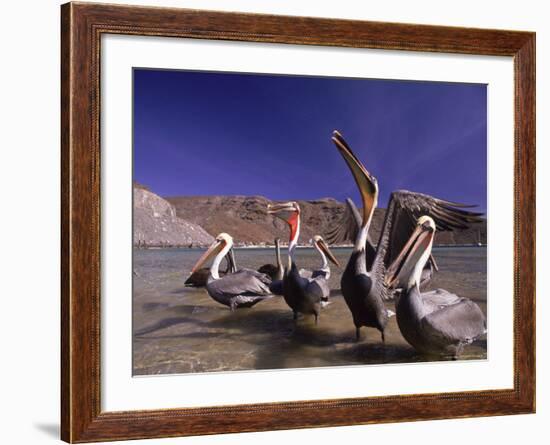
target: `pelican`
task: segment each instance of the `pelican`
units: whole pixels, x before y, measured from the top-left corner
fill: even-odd
[[[323,238],[319,235],[315,235],[312,240],[312,243],[321,257],[321,266],[317,269],[311,271],[307,269],[300,269],[300,274],[307,278],[313,278],[322,277],[326,279],[326,280],[330,279],[331,271],[327,259],[328,256],[333,264],[340,265],[330,250],[327,244]]]
[[[265,264],[259,267],[257,271],[268,275],[273,280],[281,280],[284,272],[284,268],[281,262],[280,257],[280,239],[276,238],[274,241],[276,261],[276,264],[270,264],[272,263]]]
[[[210,272],[210,268],[201,268],[191,273],[184,283],[184,286],[189,287],[202,287],[206,286],[207,280]],[[232,248],[229,253],[224,257],[226,261],[226,271],[221,271],[218,273],[222,276],[227,274],[236,272],[236,265],[234,259],[234,255]]]
[[[359,189],[363,205],[360,226],[356,236],[353,250],[341,280],[342,294],[352,314],[356,332],[356,338],[360,340],[360,328],[364,326],[378,329],[384,342],[386,325],[390,314],[385,306],[384,301],[392,299],[396,288],[388,282],[387,269],[400,252],[406,243],[417,218],[424,214],[431,216],[440,230],[452,230],[456,228],[467,228],[469,223],[479,221],[480,214],[460,209],[468,206],[439,199],[428,195],[406,191],[396,191],[391,194],[382,229],[371,266],[367,268],[367,247],[368,233],[378,201],[378,184],[376,178],[368,172],[338,131],[334,131],[332,139],[348,166]]]
[[[226,233],[221,233],[216,238],[214,242],[197,262],[192,270],[192,273],[198,269],[207,261],[214,256],[214,260],[210,269],[206,285],[207,292],[214,300],[229,307],[233,311],[238,308],[243,307],[250,307],[260,302],[273,296],[269,289],[269,285],[271,281],[266,275],[250,269],[241,269],[233,273],[220,277],[218,270],[221,260],[231,249],[233,245],[233,240],[231,236]]]
[[[326,303],[330,290],[322,273],[315,278],[308,278],[301,276],[294,260],[294,252],[298,242],[300,229],[300,208],[297,202],[292,201],[287,203],[268,205],[268,213],[272,214],[286,222],[288,224],[290,231],[288,251],[288,264],[285,270],[283,280],[283,296],[286,302],[293,311],[295,320],[297,319],[298,313],[314,315],[317,325],[321,307]],[[326,249],[325,253],[329,260],[338,265],[338,263],[324,242],[318,245],[320,249]]]
[[[276,260],[276,264],[268,263],[263,265],[258,268],[258,272],[263,273],[269,276],[273,280],[280,279],[281,281],[284,272],[284,268],[281,261],[280,256],[280,238],[275,238],[274,242],[275,256]]]
[[[330,250],[323,238],[319,235],[315,235],[312,241],[314,246],[320,255],[322,262],[320,268],[311,271],[306,269],[300,269],[299,273],[303,277],[311,280],[315,280],[321,289],[322,290],[321,305],[325,306],[329,304],[330,291],[329,282],[331,271],[327,260],[327,256],[331,262],[339,267],[339,263]]]
[[[281,260],[280,249],[280,239],[276,238],[274,242],[275,246],[276,262],[276,271],[272,277],[272,281],[269,286],[272,293],[276,295],[283,295],[283,286],[284,268]]]
[[[388,280],[404,290],[396,305],[396,317],[399,328],[404,338],[420,353],[451,356],[455,359],[460,355],[464,347],[486,333],[486,319],[479,306],[467,298],[461,298],[444,290],[439,290],[440,304],[435,304],[432,296],[421,293],[419,288],[421,272],[431,252],[436,226],[434,220],[428,216],[423,216],[418,219],[416,227],[410,238],[392,265]]]

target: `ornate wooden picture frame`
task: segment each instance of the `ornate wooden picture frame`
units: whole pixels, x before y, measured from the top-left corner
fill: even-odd
[[[528,32],[476,29],[310,18],[96,4],[68,3],[61,7],[61,141],[62,257],[61,296],[61,369],[61,436],[67,442],[84,442],[331,426],[434,419],[533,413],[535,409],[535,34]],[[101,278],[100,273],[100,111],[100,79],[101,37],[105,34],[117,34],[311,45],[485,55],[512,56],[514,61],[515,102],[514,251],[514,333],[514,389],[290,402],[124,412],[102,412],[100,400],[100,337]]]

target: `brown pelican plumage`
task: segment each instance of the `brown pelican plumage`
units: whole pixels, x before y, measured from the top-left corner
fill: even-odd
[[[294,260],[294,253],[298,242],[300,229],[300,208],[297,202],[292,201],[287,203],[268,205],[268,213],[274,215],[287,223],[290,230],[288,252],[288,264],[285,270],[283,280],[283,296],[286,302],[293,311],[294,315],[294,319],[297,319],[298,313],[314,315],[317,325],[321,307],[325,304],[328,297],[329,290],[325,280],[321,274],[314,278],[306,278],[301,276]],[[326,245],[325,243],[322,249],[326,248],[326,252],[329,260],[338,263]]]
[[[219,265],[222,259],[231,249],[233,245],[233,240],[231,236],[225,233],[220,233],[210,247],[201,257],[197,262],[192,271],[193,272],[201,267],[205,262],[214,257],[213,263],[210,269],[206,285],[207,292],[214,300],[229,307],[233,311],[240,307],[250,307],[260,302],[273,296],[269,289],[269,285],[271,281],[269,277],[254,270],[248,269],[242,269],[224,276],[220,276],[218,271]]]
[[[359,340],[361,326],[373,327],[379,330],[384,341],[384,332],[389,314],[383,302],[392,298],[395,290],[395,285],[387,281],[387,270],[405,245],[417,218],[422,215],[430,215],[440,230],[452,230],[458,228],[466,228],[470,223],[479,221],[480,214],[463,210],[465,205],[442,200],[428,195],[406,191],[397,191],[392,193],[371,267],[367,268],[367,248],[368,232],[378,200],[378,184],[376,178],[368,172],[338,131],[334,131],[332,139],[351,171],[359,190],[363,204],[360,227],[357,233],[353,250],[341,280],[342,293],[351,312],[356,329],[356,336]]]
[[[479,306],[469,299],[460,297],[440,289],[435,293],[421,293],[419,287],[421,272],[431,252],[436,225],[433,219],[428,216],[423,216],[418,219],[416,228],[390,268],[392,272],[387,276],[389,283],[404,289],[396,304],[396,314],[398,325],[403,336],[417,351],[427,354],[449,355],[456,359],[466,345],[471,343],[486,332],[486,319]]]
[[[354,244],[362,224],[362,217],[361,213],[351,198],[346,198],[345,200],[346,208],[338,222],[330,228],[325,234],[326,240],[330,245],[350,243]],[[365,255],[367,268],[370,269],[374,261],[376,254],[376,247],[369,232],[365,246]]]
[[[210,268],[204,267],[206,268],[201,268],[191,273],[184,283],[184,286],[189,287],[202,287],[206,286],[206,285],[210,271]],[[225,271],[219,271],[220,276],[223,276],[229,273],[232,273],[236,271],[236,265],[234,259],[233,249],[231,249],[229,253],[224,257],[226,262],[226,267]]]
[[[354,242],[356,238],[362,222],[361,214],[354,202],[349,198],[345,199],[346,209],[338,224],[333,227],[327,232],[326,237],[330,244],[341,244],[347,242]],[[429,260],[424,267],[421,278],[421,286],[430,281],[434,272],[439,270],[438,266],[433,255],[430,255]],[[367,234],[367,239],[365,249],[365,254],[367,270],[371,270],[376,254],[376,248],[374,243],[371,238],[370,234]]]

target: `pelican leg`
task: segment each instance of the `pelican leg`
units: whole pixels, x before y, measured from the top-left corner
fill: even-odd
[[[314,314],[315,318],[315,325],[318,325],[319,314],[317,313]]]
[[[361,338],[360,327],[358,327],[356,326],[355,334],[356,336],[356,341],[359,341]]]
[[[298,315],[297,311],[293,311],[293,320],[296,321],[297,321],[298,317]]]
[[[235,300],[231,300],[230,304],[230,308],[231,312],[234,312],[237,308],[237,304]]]
[[[385,332],[383,329],[381,332],[381,339],[384,346],[385,346]]]
[[[458,344],[455,350],[455,352],[452,358],[452,360],[458,360],[463,351],[465,345],[462,342]]]

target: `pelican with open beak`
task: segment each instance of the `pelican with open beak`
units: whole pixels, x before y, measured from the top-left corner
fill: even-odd
[[[429,216],[423,216],[418,219],[416,227],[410,237],[397,257],[387,270],[387,281],[390,286],[408,289],[412,286],[407,280],[414,280],[416,284],[420,285],[422,269],[427,262],[430,256],[435,232],[435,223]]]
[[[273,215],[286,222],[289,228],[288,263],[283,278],[283,296],[286,302],[293,312],[295,321],[299,313],[314,315],[316,324],[317,324],[321,308],[327,304],[330,291],[327,280],[321,271],[315,278],[308,278],[301,276],[294,259],[295,249],[298,243],[300,228],[300,207],[295,201],[268,205],[268,213]],[[327,257],[336,264],[339,264],[324,241],[322,239],[315,244],[324,259],[323,266],[325,265]]]
[[[226,233],[221,233],[216,238],[214,242],[200,258],[192,269],[192,273],[200,268],[213,257],[213,262],[210,268],[210,272],[206,284],[206,288],[209,295],[216,301],[227,306],[233,311],[238,308],[243,307],[250,307],[260,302],[273,296],[269,288],[270,278],[266,275],[250,269],[242,269],[224,276],[220,277],[219,272],[219,266],[222,259],[231,249],[233,245],[233,240],[231,236]]]
[[[361,219],[361,224],[357,232],[353,250],[341,279],[341,290],[347,305],[351,312],[356,330],[356,339],[360,340],[360,329],[362,326],[376,328],[381,334],[382,341],[385,342],[385,330],[390,314],[385,305],[379,290],[379,277],[375,272],[367,271],[366,262],[366,247],[368,232],[378,200],[378,184],[376,179],[364,166],[352,151],[339,132],[334,131],[332,140],[346,163],[351,172],[359,190],[363,205]]]
[[[428,216],[422,216],[417,220],[417,224],[409,239],[389,269],[388,280],[391,284],[402,288],[403,292],[396,304],[396,317],[399,328],[404,338],[420,353],[450,356],[456,360],[465,346],[486,333],[486,318],[477,304],[467,298],[462,298],[439,288],[436,295],[438,301],[434,303],[434,292],[421,293],[419,288],[422,271],[431,253],[436,226],[434,220]]]
[[[424,215],[431,217],[438,230],[447,231],[467,228],[473,223],[481,222],[480,214],[465,209],[473,206],[445,200],[421,193],[400,190],[392,192],[386,210],[383,224],[374,255],[372,245],[368,240],[368,232],[378,200],[378,184],[375,178],[364,166],[338,131],[333,131],[332,140],[348,166],[358,187],[363,205],[362,215],[354,210],[352,219],[346,218],[352,224],[341,224],[330,231],[330,238],[342,239],[352,232],[355,237],[354,248],[341,280],[342,293],[352,313],[358,340],[361,326],[374,327],[380,331],[384,341],[384,331],[389,315],[394,314],[385,308],[384,302],[392,299],[399,286],[388,275],[394,261],[408,240],[417,218]],[[431,278],[432,268],[438,270],[434,260],[422,274],[424,280]]]

